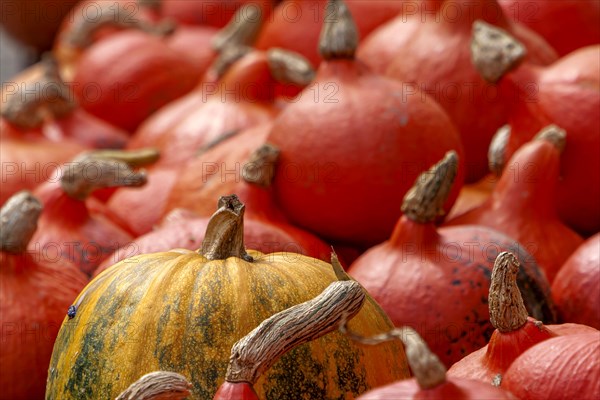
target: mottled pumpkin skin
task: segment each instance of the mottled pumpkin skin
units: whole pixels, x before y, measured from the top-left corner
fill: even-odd
[[[250,250],[254,263],[231,257],[226,260],[209,261],[198,253],[187,250],[174,251],[137,256],[120,262],[99,275],[80,295],[78,312],[73,319],[65,319],[55,344],[49,371],[46,399],[112,399],[143,374],[157,370],[167,370],[181,373],[193,382],[194,399],[211,399],[223,381],[232,345],[272,314],[315,297],[336,279],[331,266],[325,262],[291,253],[264,254]],[[353,398],[366,390],[410,376],[402,348],[397,342],[376,346],[358,345],[335,331],[315,341],[299,347],[285,355],[255,384],[260,399],[334,399]],[[392,326],[387,316],[370,297],[358,315],[350,322],[350,328],[364,335],[371,335],[389,330]]]

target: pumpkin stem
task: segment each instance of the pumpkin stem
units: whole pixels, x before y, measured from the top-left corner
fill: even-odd
[[[272,48],[267,51],[267,58],[271,74],[278,82],[305,86],[312,82],[315,76],[315,70],[309,61],[304,57],[297,53],[278,48]]]
[[[251,154],[248,161],[245,165],[242,171],[242,177],[246,182],[255,184],[261,187],[269,187],[271,184],[274,177],[276,163],[279,157],[280,151],[276,146],[267,143],[263,145]]]
[[[471,47],[471,57],[474,65],[484,80],[491,83],[495,83],[508,72],[520,65],[527,53],[525,48],[520,42],[505,31],[497,27],[480,20],[476,20],[473,24]]]
[[[335,274],[338,281],[352,280],[350,276],[347,274],[339,261],[339,259],[336,253],[333,249],[333,247],[332,246],[331,259],[331,264],[333,268]]]
[[[160,11],[162,7],[162,0],[137,0],[137,4],[141,7],[156,11]]]
[[[491,277],[491,282],[488,299],[489,303],[489,307],[490,321],[495,328],[502,333],[511,332],[520,328],[527,322],[528,313],[524,305],[522,297],[516,280],[520,265],[516,257],[511,252],[502,252],[497,257],[495,261]]]
[[[77,105],[69,89],[60,76],[57,61],[49,54],[45,54],[39,64],[43,74],[35,83],[32,91],[31,85],[20,85],[17,91],[7,96],[0,113],[1,116],[14,125],[22,129],[33,129],[40,126],[49,119],[60,118],[67,115],[73,111]]]
[[[144,149],[129,152],[116,150],[108,151],[101,151],[85,153],[77,157],[70,163],[66,165],[65,171],[61,179],[61,187],[70,197],[81,200],[87,198],[93,191],[104,188],[125,186],[130,187],[137,187],[145,185],[147,181],[146,171],[133,171],[131,167],[135,165],[142,165],[158,158],[157,151],[153,149]]]
[[[160,371],[156,371],[145,375],[132,384],[115,399],[118,400],[180,400],[190,396],[192,384],[182,375],[174,372]]]
[[[19,254],[25,251],[31,239],[37,228],[38,219],[43,209],[42,203],[28,191],[20,191],[9,198],[0,210],[0,241],[1,251],[15,254]]]
[[[358,30],[354,20],[347,6],[343,0],[329,0],[327,4],[324,21],[319,40],[319,52],[324,60],[347,59],[354,59],[359,40]]]
[[[167,36],[174,32],[176,26],[175,22],[169,19],[165,19],[157,23],[150,23],[132,16],[132,12],[125,4],[117,2],[100,2],[96,4],[98,14],[92,19],[86,18],[86,13],[81,13],[78,17],[74,19],[70,29],[64,33],[62,40],[74,48],[84,49],[92,44],[94,34],[103,27],[110,26],[127,29],[135,29],[143,31],[153,35],[162,36]]]
[[[255,42],[257,38],[263,23],[263,19],[262,10],[255,5],[247,4],[238,9],[227,25],[216,34],[212,41],[212,48],[216,51],[220,53],[225,49],[231,47],[245,47],[250,46]]]
[[[389,332],[369,337],[365,337],[349,330],[345,320],[340,326],[340,331],[348,336],[353,340],[366,345],[374,345],[398,339],[402,341],[404,345],[407,360],[415,378],[422,389],[429,389],[437,387],[446,381],[446,368],[436,355],[432,353],[426,343],[414,329],[407,327],[395,328]]]
[[[221,50],[217,58],[213,62],[209,68],[215,75],[217,79],[220,79],[229,69],[234,63],[252,51],[252,48],[247,46],[228,46]]]
[[[506,148],[510,139],[511,131],[510,125],[506,124],[497,130],[491,141],[488,152],[488,165],[491,173],[499,177],[501,175],[506,163]]]
[[[245,206],[234,193],[233,195],[225,196],[220,197],[217,210],[210,218],[200,253],[209,260],[222,260],[232,257],[242,258],[246,261],[253,261],[252,257],[245,252],[244,240],[243,215],[244,217]]]
[[[405,216],[416,222],[423,223],[427,223],[431,222],[444,213],[443,206],[451,190],[458,168],[458,157],[455,151],[448,151],[442,160],[420,175],[413,186],[407,193],[404,198],[401,210]]]
[[[559,151],[559,152],[563,152],[566,144],[566,131],[555,124],[552,124],[545,127],[535,136],[534,140],[544,140],[549,142],[553,144]]]
[[[333,282],[319,295],[313,299],[289,308],[276,314],[265,320],[256,328],[243,338],[233,345],[231,352],[230,361],[227,371],[226,382],[247,382],[253,385],[260,376],[274,364],[280,356],[300,345],[319,338],[337,329],[342,320],[352,319],[360,310],[364,302],[366,295],[360,284],[352,280]]]

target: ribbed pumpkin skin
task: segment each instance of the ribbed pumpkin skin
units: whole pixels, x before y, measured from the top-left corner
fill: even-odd
[[[84,297],[75,318],[65,320],[56,341],[50,367],[46,399],[86,399],[113,398],[143,374],[160,369],[182,373],[193,383],[194,399],[211,399],[224,378],[232,345],[266,318],[277,312],[316,296],[336,279],[331,266],[321,261],[289,253],[265,254],[249,251],[256,261],[249,263],[235,257],[222,261],[209,261],[197,252],[178,250],[134,257],[117,264],[98,276],[78,298]],[[355,396],[369,389],[409,376],[402,347],[396,343],[377,346],[358,346],[336,332],[294,350],[281,358],[254,386],[260,399],[335,399]],[[366,336],[389,330],[392,326],[387,316],[371,299],[350,323],[351,328]]]

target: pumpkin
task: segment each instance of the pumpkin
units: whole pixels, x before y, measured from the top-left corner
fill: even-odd
[[[100,153],[83,154],[64,166],[60,179],[49,181],[37,188],[35,193],[44,204],[44,211],[39,221],[39,230],[35,233],[32,243],[34,251],[57,252],[57,257],[66,259],[76,264],[83,272],[90,275],[104,259],[117,249],[133,240],[133,235],[125,223],[121,221],[98,199],[90,195],[93,191],[118,186],[138,187],[146,182],[145,172],[134,172],[128,163],[112,153],[108,157]]]
[[[129,135],[125,132],[89,114],[77,106],[69,89],[62,80],[58,73],[56,61],[51,57],[45,57],[38,65],[39,73],[36,77],[20,82],[17,89],[8,91],[4,93],[1,115],[7,127],[15,136],[28,135],[40,135],[54,141],[61,141],[68,138],[87,146],[95,148],[123,148]]]
[[[474,20],[481,19],[513,32],[533,49],[529,57],[535,63],[547,64],[558,58],[552,48],[540,37],[532,31],[517,23],[512,23],[503,13],[496,0],[477,0],[466,2],[459,0],[446,0],[426,3],[414,12],[402,14],[380,27],[364,40],[358,50],[358,57],[376,71],[404,82],[408,91],[418,93],[423,92],[432,96],[445,110],[458,128],[465,150],[466,180],[471,183],[481,179],[488,171],[485,155],[493,135],[506,119],[506,107],[499,99],[494,89],[481,78],[471,63],[469,48],[471,26]]]
[[[186,208],[208,218],[211,214],[206,205],[215,203],[220,197],[229,193],[235,193],[250,208],[245,218],[268,226],[285,234],[287,240],[274,242],[274,246],[281,246],[317,258],[325,260],[329,259],[330,247],[315,236],[303,230],[291,225],[275,204],[271,186],[278,158],[280,154],[278,150],[267,144],[261,146],[240,162],[236,156],[245,150],[227,150],[232,146],[246,145],[259,140],[262,132],[256,132],[258,137],[245,139],[247,132],[237,135],[192,161],[181,171],[173,188],[166,209]],[[209,161],[222,159],[222,157],[213,157],[216,153],[227,154],[226,160],[219,163]],[[216,148],[226,145],[226,149]]]
[[[225,375],[231,346],[265,319],[275,313],[315,297],[336,279],[330,264],[304,256],[285,253],[264,254],[252,250],[246,251],[243,242],[243,221],[244,207],[234,195],[220,199],[218,211],[212,216],[202,247],[198,252],[179,250],[137,256],[116,264],[99,275],[81,292],[64,321],[55,344],[46,391],[46,398],[91,399],[100,396],[115,397],[142,374],[167,368],[188,377],[198,398],[212,398]],[[340,334],[331,334],[292,351],[285,361],[274,365],[254,386],[260,398],[339,398],[343,392],[355,396],[370,388],[409,376],[400,346],[367,349],[356,346]],[[373,334],[390,328],[389,318],[368,295],[364,307],[350,323],[363,334]]]
[[[537,139],[520,148],[510,160],[489,199],[480,206],[464,214],[446,222],[446,226],[475,224],[490,227],[502,232],[523,244],[534,257],[551,284],[559,269],[569,256],[583,242],[583,238],[563,223],[559,218],[555,201],[561,158],[561,148],[565,145],[566,133],[558,127],[551,125],[540,132]]]
[[[508,252],[502,252],[496,259],[492,273],[491,284],[489,295],[490,320],[495,329],[488,344],[480,349],[468,355],[453,365],[448,372],[448,376],[479,380],[499,387],[503,375],[514,360],[529,348],[543,341],[561,334],[569,334],[591,332],[595,330],[585,325],[570,324],[555,331],[555,325],[545,325],[541,322],[529,317],[521,296],[516,277],[519,271],[519,263],[515,256]]]
[[[565,322],[573,322],[588,325],[600,330],[600,303],[597,297],[598,289],[600,285],[600,272],[598,268],[600,264],[600,233],[589,238],[579,247],[578,247],[559,270],[552,285],[552,294],[557,307],[559,318]]]
[[[547,281],[530,254],[524,251],[521,244],[496,231],[476,226],[468,226],[437,228],[435,224],[436,217],[441,213],[457,169],[456,154],[449,152],[440,162],[417,178],[413,187],[406,195],[402,207],[404,215],[400,218],[390,239],[368,250],[350,266],[348,273],[359,281],[388,314],[394,324],[412,326],[427,342],[429,346],[448,367],[466,355],[482,347],[488,340],[494,329],[489,321],[488,306],[488,292],[493,264],[497,254],[506,250],[518,252],[518,257],[524,265],[519,272],[519,285],[527,295],[526,304],[531,313],[543,320],[553,322],[554,310]]]
[[[234,131],[250,127],[270,121],[278,112],[275,102],[275,88],[279,79],[283,76],[296,80],[296,85],[305,86],[312,78],[312,68],[302,59],[291,53],[280,50],[271,50],[267,53],[242,49],[242,57],[226,67],[226,72],[217,82],[205,82],[191,93],[166,107],[143,124],[130,141],[127,148],[156,147],[161,151],[160,166],[169,166],[186,162],[203,146]],[[274,64],[283,70],[276,74],[273,69]],[[234,51],[241,49],[235,46]],[[284,71],[290,71],[287,76]]]
[[[600,180],[600,83],[600,45],[590,46],[578,50],[545,67],[510,61],[506,54],[524,46],[516,38],[483,23],[475,23],[473,30],[473,59],[476,67],[488,82],[497,82],[498,96],[508,107],[508,122],[511,132],[505,154],[505,160],[510,159],[517,149],[533,138],[538,131],[551,124],[559,126],[567,132],[567,142],[561,158],[560,173],[561,178],[556,195],[559,215],[568,225],[583,233],[592,234],[600,230],[600,186],[588,184]],[[509,61],[501,65],[494,60],[499,58]],[[503,38],[493,46],[491,38]],[[572,195],[586,192],[585,196]]]
[[[389,235],[400,212],[397,204],[420,172],[441,158],[446,151],[454,149],[460,154],[463,150],[458,134],[446,114],[432,99],[421,93],[416,96],[409,95],[403,84],[373,73],[354,57],[357,41],[356,27],[345,3],[335,1],[334,14],[325,21],[319,48],[325,60],[320,64],[314,82],[278,115],[267,141],[280,150],[273,186],[277,202],[293,223],[331,241],[361,246],[370,246],[383,240]],[[462,181],[462,167],[457,182],[448,201],[448,209],[456,197]]]
[[[600,26],[597,22],[600,18],[600,4],[593,0],[568,0],[558,1],[536,0],[497,0],[508,17],[525,25],[541,35],[557,52],[561,56],[565,55],[582,47],[600,43]]]
[[[331,19],[333,10],[327,6],[327,0],[283,0],[276,6],[260,33],[255,46],[259,49],[266,50],[273,47],[281,47],[301,54],[305,57],[314,65],[318,65],[322,60],[318,50],[319,35],[323,19],[326,18]],[[345,3],[356,20],[357,27],[360,37],[365,37],[378,26],[398,14],[403,10],[412,8],[405,1],[389,0],[368,1],[362,0],[346,0]]]
[[[42,203],[28,192],[22,191],[11,197],[3,206],[0,212],[0,322],[2,326],[2,345],[0,349],[0,359],[2,398],[17,400],[28,400],[36,398],[43,398],[49,362],[54,342],[66,310],[87,282],[86,277],[73,265],[66,261],[59,261],[42,252],[32,252],[27,250],[28,244],[37,228],[37,221],[42,209]]]
[[[253,386],[263,373],[271,368],[276,361],[294,348],[319,338],[337,329],[342,322],[351,319],[359,312],[365,301],[365,292],[357,282],[349,279],[340,269],[335,271],[339,281],[331,283],[323,292],[313,299],[289,308],[270,317],[232,346],[225,382],[220,386],[213,400],[259,400]],[[276,397],[277,393],[271,393],[270,396]]]
[[[372,337],[365,337],[352,331],[344,325],[340,329],[357,342],[369,345],[376,345],[391,340],[400,339],[404,345],[407,360],[415,377],[386,385],[367,392],[357,398],[357,400],[418,399],[443,399],[466,400],[471,399],[475,400],[488,399],[516,399],[510,392],[474,380],[451,377],[446,375],[446,369],[436,354],[431,351],[425,341],[416,331],[409,327],[397,328],[389,332]]]
[[[521,400],[547,399],[596,399],[600,397],[600,380],[597,379],[600,374],[600,363],[598,363],[598,355],[600,351],[600,332],[574,334],[549,339],[530,348],[515,360],[508,369],[502,381],[502,387],[514,393]]]

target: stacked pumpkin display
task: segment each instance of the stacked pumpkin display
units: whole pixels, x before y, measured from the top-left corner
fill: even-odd
[[[600,129],[600,5],[597,1],[449,0],[235,0],[122,0],[106,2],[82,1],[62,20],[50,55],[3,86],[1,118],[1,299],[2,345],[0,399],[140,399],[155,396],[196,399],[485,398],[600,398]]]

